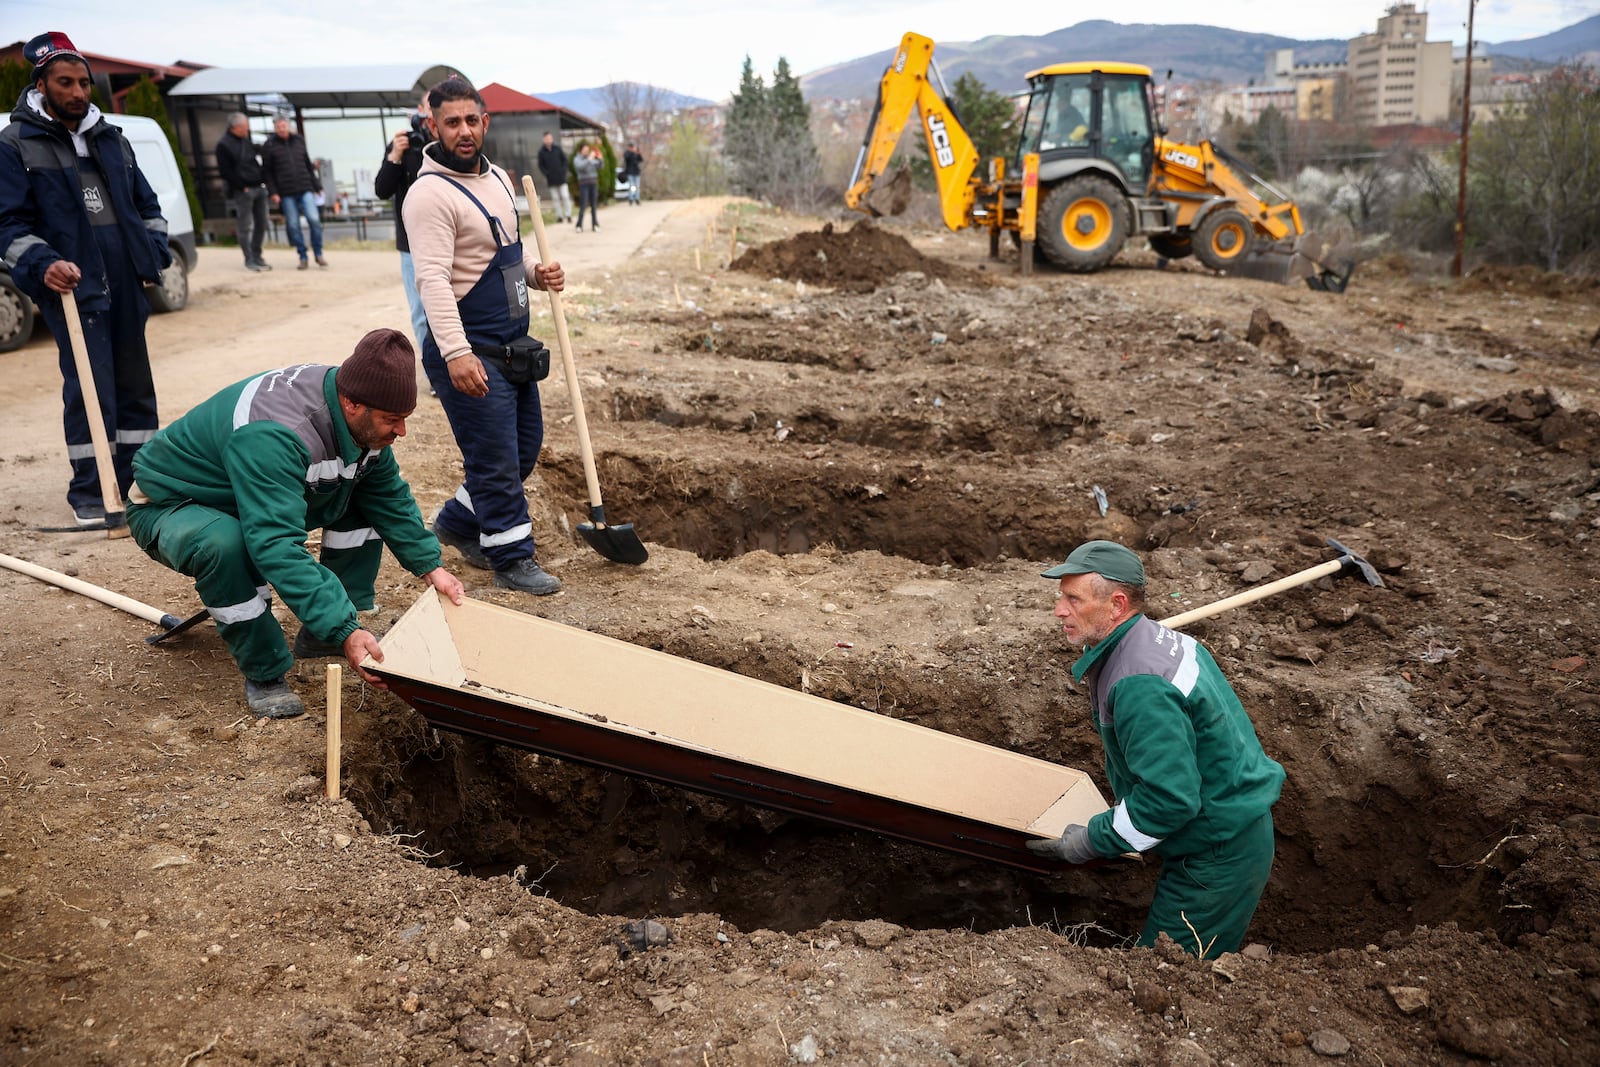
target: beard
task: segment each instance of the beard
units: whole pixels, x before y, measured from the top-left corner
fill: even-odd
[[[435,159],[448,169],[461,174],[474,175],[479,174],[483,170],[484,158],[481,145],[477,146],[471,157],[462,157],[447,148],[442,141],[436,141],[426,147],[425,151],[431,153]]]

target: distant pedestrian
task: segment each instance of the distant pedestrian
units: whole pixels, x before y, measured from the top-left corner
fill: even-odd
[[[543,136],[543,144],[539,151],[537,165],[548,186],[552,208],[557,222],[566,222],[572,219],[572,208],[571,195],[568,186],[568,161],[565,151],[555,141],[553,134],[546,132]]]
[[[630,142],[627,146],[624,155],[624,173],[628,187],[627,199],[630,204],[637,205],[640,201],[641,189],[640,185],[642,168],[645,159],[639,151],[636,143]]]
[[[274,121],[274,135],[262,146],[262,161],[265,181],[274,206],[280,206],[284,215],[287,234],[298,255],[300,270],[308,269],[307,246],[301,227],[301,217],[305,219],[310,229],[311,252],[320,268],[328,265],[323,256],[323,231],[318,198],[322,191],[321,179],[310,160],[304,139],[290,129],[289,115],[279,114]]]
[[[418,174],[423,158],[423,149],[433,139],[426,122],[431,113],[426,91],[410,119],[410,129],[397,133],[388,145],[385,156],[374,180],[374,195],[381,200],[394,199],[395,241],[400,258],[403,283],[408,299],[413,329],[419,351],[428,326],[421,298],[416,288],[414,268],[403,213],[405,199]]]
[[[586,143],[579,148],[574,164],[579,183],[579,204],[576,222],[576,230],[582,232],[584,213],[587,207],[593,230],[598,231],[597,209],[599,176],[602,164],[601,154],[598,149]]]
[[[262,245],[268,222],[268,191],[264,182],[258,148],[251,139],[247,116],[240,111],[228,115],[228,128],[215,146],[215,157],[236,217],[236,235],[246,268],[253,271],[265,271],[273,269],[262,258]]]

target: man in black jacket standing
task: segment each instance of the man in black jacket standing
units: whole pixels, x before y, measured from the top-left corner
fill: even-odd
[[[565,152],[555,141],[553,134],[546,132],[543,136],[543,143],[538,153],[537,165],[548,186],[553,211],[557,222],[571,221],[572,216],[571,196],[568,186],[568,160]],[[530,211],[535,207],[530,204]]]
[[[419,350],[428,327],[421,299],[416,287],[414,270],[402,212],[405,198],[416,178],[423,159],[423,149],[432,139],[427,123],[430,112],[428,96],[424,91],[417,109],[411,117],[409,129],[398,133],[388,144],[385,155],[374,181],[374,195],[380,200],[394,199],[395,239],[401,262],[402,279],[407,296],[415,338]]]
[[[124,499],[131,484],[133,456],[159,427],[156,394],[144,332],[149,306],[144,291],[171,262],[167,228],[157,197],[140,169],[129,141],[92,103],[90,64],[63,33],[54,30],[31,39],[24,48],[24,58],[34,63],[32,83],[18,101],[9,125],[0,131],[0,249],[16,287],[34,300],[57,342],[63,383],[64,427],[71,477],[66,498],[81,526],[107,521],[99,477],[114,475],[97,469],[90,419],[100,419],[113,446],[112,463]],[[70,292],[78,310],[99,410],[87,411],[67,323],[64,299]]]
[[[262,258],[262,245],[268,221],[267,193],[257,148],[251,140],[247,116],[239,111],[228,116],[228,128],[214,148],[219,171],[230,196],[236,215],[236,235],[247,270],[262,271],[273,269]]]
[[[261,151],[264,179],[274,206],[281,206],[289,239],[298,253],[300,270],[308,267],[306,240],[301,229],[300,217],[305,216],[311,231],[311,250],[319,267],[327,267],[322,246],[323,230],[316,196],[323,190],[320,178],[310,160],[303,138],[290,130],[289,115],[279,114],[274,121],[274,136],[268,138]]]

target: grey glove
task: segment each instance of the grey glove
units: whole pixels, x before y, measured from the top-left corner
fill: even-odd
[[[1066,827],[1061,837],[1057,839],[1029,840],[1026,844],[1030,851],[1041,856],[1064,861],[1073,864],[1079,864],[1101,858],[1091,845],[1087,828],[1082,825],[1073,824]]]

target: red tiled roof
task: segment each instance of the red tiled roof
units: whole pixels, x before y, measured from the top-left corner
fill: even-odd
[[[484,102],[487,111],[492,114],[543,112],[553,112],[561,110],[557,105],[517,91],[498,83],[490,83],[477,89]]]

